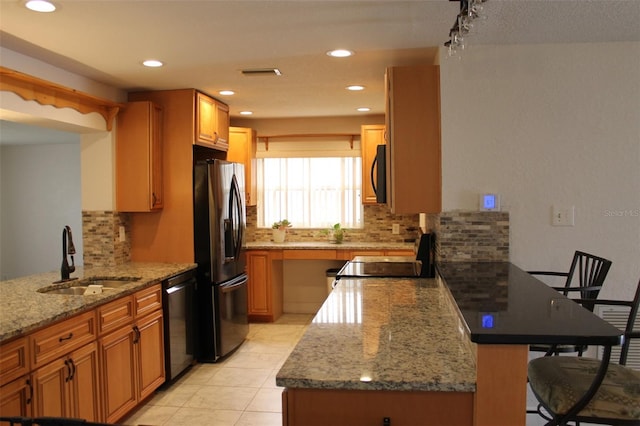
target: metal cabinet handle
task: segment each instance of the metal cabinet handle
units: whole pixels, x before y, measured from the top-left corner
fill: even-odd
[[[70,334],[69,332],[69,335],[65,337],[61,337],[59,338],[59,342],[63,342],[63,341],[72,339],[73,335],[72,331]]]
[[[73,360],[74,359],[69,359],[69,364],[71,367],[71,373],[69,379],[69,381],[73,380],[75,376],[76,372],[76,366]]]
[[[67,369],[67,375],[64,380],[66,381],[64,382],[69,382],[72,378],[72,370],[71,363],[69,359],[65,359],[64,363]]]
[[[135,336],[133,342],[135,344],[137,344],[140,340],[141,334],[139,329],[138,326],[133,326],[133,330],[135,334]]]
[[[27,404],[31,404],[33,396],[33,386],[30,379],[27,379],[26,381],[26,385],[29,391],[29,394],[25,402]]]

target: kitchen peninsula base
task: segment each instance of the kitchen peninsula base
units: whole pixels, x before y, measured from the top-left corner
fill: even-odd
[[[385,417],[389,419],[391,425],[428,425],[441,426],[446,425],[473,426],[473,392],[433,392],[345,390],[303,389],[286,389],[283,393],[283,426],[294,426],[298,425],[311,426],[339,425],[360,426],[383,425]]]

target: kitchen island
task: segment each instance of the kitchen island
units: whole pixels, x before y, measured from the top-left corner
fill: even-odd
[[[526,414],[526,370],[529,343],[620,343],[621,332],[512,264],[502,263],[458,263],[441,265],[437,279],[404,279],[378,278],[341,280],[277,375],[276,383],[286,388],[283,393],[283,419],[285,425],[382,425],[386,417],[392,425],[510,425],[524,425]]]

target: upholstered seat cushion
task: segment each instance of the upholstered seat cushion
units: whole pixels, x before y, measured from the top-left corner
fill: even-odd
[[[529,381],[532,389],[544,405],[557,414],[565,414],[586,392],[593,380],[600,364],[599,360],[581,357],[549,356],[535,359],[529,362],[528,373]],[[640,420],[640,372],[615,364],[611,363],[604,381],[596,395],[580,413],[580,417],[609,418],[627,420]]]

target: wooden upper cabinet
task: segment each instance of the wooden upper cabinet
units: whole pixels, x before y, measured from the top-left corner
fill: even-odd
[[[229,144],[229,110],[228,106],[201,92],[196,92],[196,122],[194,143],[200,145],[224,151],[228,150]]]
[[[245,184],[245,198],[247,206],[256,205],[257,200],[256,191],[256,158],[257,140],[256,131],[249,128],[229,127],[229,149],[227,153],[227,161],[236,162],[244,164]]]
[[[385,144],[385,125],[361,125],[362,178],[362,204],[377,204],[376,195],[372,181],[372,175],[375,183],[376,171],[377,165],[374,165],[378,145]]]
[[[116,207],[118,211],[127,212],[143,212],[157,210],[163,208],[162,155],[162,107],[149,101],[129,102],[126,107],[119,115],[117,121],[116,144]]]
[[[387,139],[386,161],[387,187],[387,199],[391,212],[396,214],[439,213],[441,209],[441,153],[440,118],[439,67],[432,65],[424,66],[398,67],[388,68],[386,74],[386,117]]]

